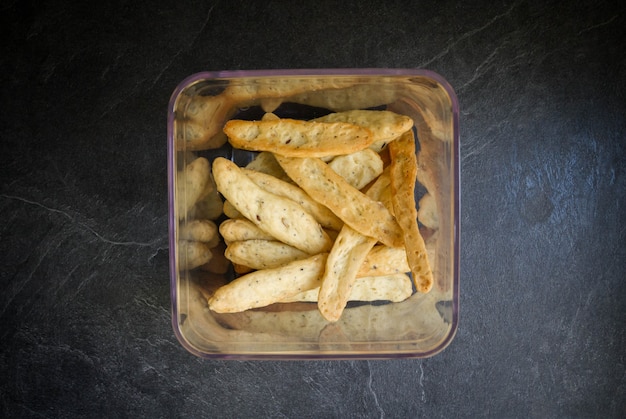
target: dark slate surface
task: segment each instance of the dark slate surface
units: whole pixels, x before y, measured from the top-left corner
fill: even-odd
[[[0,172],[0,416],[9,417],[529,417],[622,417],[626,409],[626,289],[626,58],[626,8],[618,2],[441,1],[433,2],[292,2],[282,1],[158,2],[148,6],[129,2],[3,2],[0,15],[2,36],[0,63],[2,110],[0,117],[2,145]],[[178,81],[200,70],[290,68],[310,67],[423,67],[439,72],[455,87],[461,103],[462,185],[461,322],[455,339],[443,353],[425,360],[311,362],[250,362],[201,360],[184,351],[171,330],[167,249],[166,104]]]

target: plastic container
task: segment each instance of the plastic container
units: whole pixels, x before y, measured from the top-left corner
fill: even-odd
[[[327,69],[205,72],[189,76],[175,89],[168,106],[169,231],[172,319],[174,331],[181,344],[190,352],[201,357],[224,359],[356,359],[429,357],[443,350],[453,339],[459,320],[459,156],[458,103],[454,91],[442,77],[430,71],[411,69]],[[438,226],[433,228],[420,227],[432,253],[430,257],[435,281],[433,288],[427,295],[416,292],[403,302],[349,303],[340,320],[333,323],[324,320],[314,303],[280,303],[239,313],[219,314],[210,310],[206,299],[218,287],[234,278],[235,272],[222,256],[224,243],[205,243],[201,249],[211,248],[214,258],[198,267],[203,253],[190,247],[187,229],[195,219],[212,219],[217,226],[222,221],[220,196],[209,181],[201,193],[193,189],[192,177],[199,172],[188,167],[201,156],[210,163],[216,157],[226,157],[242,167],[251,161],[256,153],[233,149],[226,140],[221,128],[228,119],[260,119],[265,112],[273,112],[282,118],[307,119],[347,109],[385,109],[413,117],[421,184],[415,189],[416,205],[426,192],[435,197]]]

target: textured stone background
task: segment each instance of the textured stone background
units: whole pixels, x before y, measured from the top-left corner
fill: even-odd
[[[613,2],[457,1],[372,2],[202,1],[141,4],[134,2],[4,2],[0,16],[2,36],[0,67],[2,110],[0,117],[0,417],[621,417],[626,409],[626,289],[626,55],[626,7]],[[171,329],[167,245],[166,107],[170,95],[181,79],[200,70],[215,70],[326,67],[420,67],[440,72],[456,89],[461,105],[462,185],[461,320],[456,338],[443,353],[426,360],[309,362],[250,362],[201,360],[184,351]]]

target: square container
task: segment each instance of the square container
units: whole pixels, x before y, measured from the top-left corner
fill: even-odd
[[[186,79],[175,89],[168,106],[169,233],[172,317],[174,331],[181,344],[192,353],[201,357],[223,359],[340,359],[419,358],[432,356],[445,348],[455,336],[459,317],[459,156],[458,103],[453,89],[442,77],[430,71],[410,69],[328,69],[207,72],[195,74]],[[185,230],[196,219],[211,219],[217,226],[223,219],[221,212],[222,199],[209,176],[200,193],[194,183],[198,168],[189,166],[201,156],[209,163],[217,157],[225,157],[244,167],[256,153],[232,149],[221,130],[228,119],[258,120],[268,111],[285,118],[310,119],[332,112],[351,109],[387,109],[413,118],[420,173],[415,191],[416,207],[427,192],[434,198],[438,227],[420,227],[428,246],[435,283],[428,294],[415,293],[403,302],[349,303],[340,320],[333,323],[324,320],[314,303],[283,303],[233,314],[218,314],[210,310],[206,299],[218,287],[233,279],[236,274],[222,256],[225,244],[214,240],[200,249],[210,247],[215,256],[201,267],[202,251],[191,247]]]

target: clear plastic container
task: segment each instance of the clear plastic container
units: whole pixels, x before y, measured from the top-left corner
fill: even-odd
[[[443,350],[453,339],[459,320],[459,228],[460,192],[458,112],[458,101],[452,88],[442,77],[430,71],[411,69],[327,69],[323,70],[280,70],[207,72],[195,74],[182,81],[173,93],[168,108],[169,231],[172,319],[175,334],[185,348],[199,357],[225,359],[356,359],[429,357]],[[211,311],[206,298],[218,287],[233,279],[236,273],[223,257],[224,244],[214,239],[199,250],[190,248],[188,229],[194,220],[211,219],[216,226],[223,220],[221,196],[217,192],[210,176],[201,193],[192,181],[199,169],[188,167],[202,156],[209,163],[217,157],[226,157],[242,167],[250,162],[256,153],[232,149],[221,130],[228,119],[260,119],[265,112],[273,112],[282,117],[309,119],[331,112],[350,109],[385,109],[409,116],[413,119],[420,173],[415,191],[416,207],[424,194],[430,193],[435,199],[438,224],[435,228],[420,227],[431,252],[430,257],[435,283],[428,294],[415,293],[403,302],[349,302],[339,321],[332,323],[323,319],[315,303],[280,303],[239,313],[221,314]],[[210,247],[214,257],[207,263],[202,263],[202,250]]]

